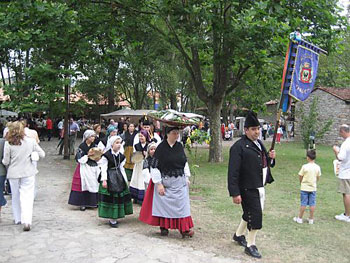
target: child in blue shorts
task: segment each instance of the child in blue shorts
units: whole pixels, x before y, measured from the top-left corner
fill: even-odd
[[[309,220],[309,224],[314,224],[314,214],[316,203],[316,192],[317,182],[321,175],[321,171],[320,166],[315,163],[316,155],[316,150],[307,150],[307,164],[304,164],[299,172],[299,178],[301,185],[301,190],[300,194],[301,204],[298,218],[297,216],[292,219],[297,223],[303,223],[303,215],[307,206],[309,206],[310,212]]]

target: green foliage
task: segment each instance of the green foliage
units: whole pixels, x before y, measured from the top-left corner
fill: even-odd
[[[11,101],[4,103],[5,107],[23,112],[48,111],[52,102],[62,99],[63,95],[63,86],[71,82],[70,78],[76,74],[71,69],[78,42],[79,27],[77,24],[77,14],[65,4],[57,2],[29,1],[10,1],[1,4],[0,15],[0,50],[2,51],[0,55],[0,61],[13,71],[13,77],[11,85],[5,86],[5,93],[10,96]]]
[[[302,139],[304,146],[305,149],[308,149],[308,146],[310,142],[310,136],[314,136],[316,141],[319,139],[323,138],[324,134],[328,131],[329,131],[332,124],[332,120],[331,119],[324,121],[326,120],[320,120],[319,117],[318,100],[316,96],[312,101],[310,105],[310,107],[307,112],[302,105],[299,110],[299,115],[301,116],[301,120],[300,127],[302,135]]]
[[[133,108],[152,108],[155,93],[161,94],[160,107],[177,107],[176,101],[180,93],[182,108],[193,110],[200,106],[206,105],[211,122],[212,142],[210,145],[211,161],[222,161],[220,134],[219,130],[221,109],[226,100],[251,109],[259,109],[262,102],[276,96],[279,90],[279,80],[282,74],[282,64],[280,58],[284,56],[289,33],[299,27],[301,32],[308,33],[307,39],[329,51],[333,51],[346,24],[345,18],[340,16],[336,0],[304,0],[288,1],[263,0],[257,1],[213,0],[163,1],[154,0],[90,1],[84,0],[54,1],[25,0],[0,2],[0,69],[3,64],[13,75],[12,83],[5,89],[12,99],[8,106],[20,110],[40,110],[30,104],[44,105],[51,109],[54,102],[62,100],[65,84],[73,87],[94,102],[107,101],[110,111],[120,98],[128,100]],[[340,75],[337,70],[331,70],[333,76],[324,78],[326,83],[334,82],[334,76],[341,75],[341,84],[346,78],[347,67],[345,63]]]
[[[350,87],[350,76],[349,72],[350,64],[350,34],[348,30],[342,34],[341,38],[337,44],[337,48],[333,51],[332,50],[328,56],[320,56],[320,61],[316,85],[320,86],[337,87]]]
[[[237,91],[238,95],[252,89],[246,99],[251,108],[256,108],[259,101],[261,91],[270,95],[277,88],[273,85],[262,85],[257,76],[263,76],[265,84],[271,76],[267,73],[274,58],[284,55],[289,33],[300,27],[301,32],[307,32],[310,36],[308,40],[325,47],[329,50],[333,48],[336,39],[346,20],[340,16],[336,0],[324,0],[315,2],[310,0],[296,1],[218,1],[192,0],[179,2],[175,1],[158,1],[146,0],[144,1],[124,1],[121,8],[130,12],[131,16],[144,17],[146,26],[158,33],[159,38],[166,40],[178,50],[184,60],[184,64],[190,75],[198,97],[207,105],[211,122],[212,143],[210,147],[210,160],[217,162],[222,160],[219,128],[220,122],[220,112],[226,96],[242,87],[242,92]],[[254,76],[251,79],[244,76]],[[237,102],[240,97],[236,96]]]
[[[208,132],[198,129],[196,129],[192,131],[190,135],[187,139],[185,146],[187,150],[191,153],[192,153],[191,149],[191,145],[196,144],[196,152],[197,150],[197,144],[201,145],[201,144],[205,143],[209,145],[211,140],[211,138]]]

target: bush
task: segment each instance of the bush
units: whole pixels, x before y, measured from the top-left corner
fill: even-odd
[[[315,140],[320,139],[322,139],[325,133],[330,130],[330,128],[332,124],[332,120],[330,119],[329,119],[323,124],[324,121],[319,119],[318,103],[318,99],[316,96],[312,101],[308,112],[307,113],[302,105],[299,111],[301,118],[301,124],[300,126],[302,138],[305,150],[306,148],[307,150],[310,143],[310,136],[314,136]]]

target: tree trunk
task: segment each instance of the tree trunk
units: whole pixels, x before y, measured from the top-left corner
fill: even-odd
[[[111,68],[110,69],[108,72],[108,89],[107,93],[108,99],[108,111],[110,112],[115,110],[115,92],[116,76],[117,68],[114,68],[113,65],[110,65]],[[119,98],[118,101],[119,103]]]
[[[65,103],[66,109],[65,109],[64,128],[64,157],[62,158],[69,160],[70,158],[69,139],[69,113],[70,109],[69,108],[70,104],[69,102],[70,98],[69,89],[69,85],[66,84],[65,87]]]
[[[5,58],[6,62],[5,62],[7,70],[8,82],[8,83],[11,87],[12,83],[11,82],[10,67],[10,59],[11,57],[7,49],[5,51]]]
[[[176,93],[170,93],[170,108],[176,110],[177,110],[177,102]]]
[[[9,65],[7,64],[6,63],[8,78],[8,82],[10,86],[12,85],[10,71]]]
[[[140,99],[141,101],[140,96],[141,98],[139,90],[140,83],[136,80],[135,79],[134,94],[134,98],[135,104],[134,102],[135,108],[136,109],[141,109],[140,103],[141,105]]]
[[[110,112],[114,110],[115,104],[115,98],[114,85],[113,85],[110,83],[109,82],[107,94],[108,94],[108,111]]]
[[[222,111],[221,111],[222,113],[223,121],[225,124],[226,127],[228,123],[229,109],[229,108],[226,104],[226,102],[225,99],[222,105]]]
[[[208,104],[209,115],[210,121],[210,133],[211,139],[209,151],[209,162],[215,162],[215,163],[224,161],[223,160],[222,149],[222,139],[220,127],[221,126],[220,119],[222,105],[222,101],[220,102],[210,100]]]
[[[0,64],[0,69],[3,85],[4,88],[6,86],[6,82],[5,77],[3,71],[2,64]]]

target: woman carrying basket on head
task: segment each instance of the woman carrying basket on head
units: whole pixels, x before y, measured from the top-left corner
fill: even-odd
[[[182,144],[177,141],[179,134],[179,127],[166,127],[166,139],[160,143],[155,152],[153,162],[151,166],[151,178],[141,210],[139,219],[143,222],[155,226],[160,226],[161,235],[165,236],[169,234],[169,229],[178,229],[183,237],[192,237],[194,234],[193,227],[193,223],[190,210],[189,189],[189,180],[190,172],[185,153]]]

